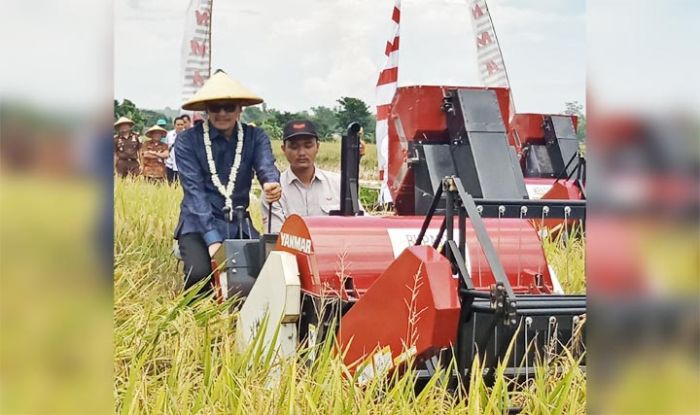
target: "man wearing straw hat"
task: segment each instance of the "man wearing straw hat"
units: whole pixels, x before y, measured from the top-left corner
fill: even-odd
[[[279,182],[280,174],[275,166],[269,138],[262,129],[241,123],[239,119],[243,106],[260,104],[264,101],[219,69],[193,97],[181,107],[186,111],[207,111],[207,120],[181,133],[174,145],[180,180],[184,193],[179,221],[175,234],[185,268],[185,289],[201,280],[209,277],[212,271],[210,260],[225,238],[256,238],[260,235],[252,225],[247,212],[252,181],[254,172],[261,183],[265,200],[271,203],[280,199],[282,191]]]
[[[130,119],[126,117],[121,117],[113,124],[118,133],[114,137],[115,167],[119,175],[123,178],[129,175],[138,175],[140,170],[139,167],[139,152],[141,145],[138,134],[131,131],[135,123]]]
[[[161,181],[166,177],[165,161],[169,154],[168,145],[161,140],[165,137],[168,131],[158,125],[154,125],[145,132],[146,137],[150,139],[142,144],[141,153],[142,175],[152,180]]]

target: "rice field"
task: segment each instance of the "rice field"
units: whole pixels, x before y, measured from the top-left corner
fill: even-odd
[[[361,388],[347,374],[347,370],[328,342],[318,351],[313,365],[304,364],[307,350],[300,350],[296,359],[278,362],[257,346],[237,352],[233,323],[235,315],[226,311],[228,306],[205,300],[190,306],[191,293],[182,293],[182,275],[172,254],[172,234],[177,218],[182,193],[179,188],[159,185],[129,179],[115,181],[115,196],[114,383],[115,412],[126,414],[395,414],[502,414],[512,407],[522,408],[522,413],[539,414],[585,414],[586,395],[585,374],[573,358],[565,354],[538,369],[526,384],[512,385],[502,376],[498,376],[494,385],[486,386],[480,376],[472,376],[468,393],[454,393],[447,388],[449,368],[441,372],[417,395],[412,388],[416,373],[410,372],[387,379],[376,378]],[[561,238],[546,240],[545,249],[568,292],[585,291],[583,251],[585,246],[580,238],[570,238],[566,243]],[[279,378],[276,384],[269,380],[273,373]]]

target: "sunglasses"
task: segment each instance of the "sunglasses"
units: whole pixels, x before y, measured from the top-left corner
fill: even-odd
[[[207,107],[207,111],[212,112],[215,114],[220,111],[223,110],[227,112],[235,112],[238,108],[238,104],[208,104]]]

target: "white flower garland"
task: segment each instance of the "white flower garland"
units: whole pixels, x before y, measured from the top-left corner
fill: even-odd
[[[217,173],[212,153],[208,122],[206,120],[203,125],[205,149],[210,172],[212,175],[212,182],[219,192],[225,199],[225,206],[228,208],[229,220],[233,220],[233,205],[232,198],[235,184],[235,180],[240,164],[243,145],[243,127],[241,123],[237,121],[238,131],[236,147],[233,164],[228,179],[227,185],[224,187]]]

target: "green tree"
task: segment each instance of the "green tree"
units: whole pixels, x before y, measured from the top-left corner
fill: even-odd
[[[366,127],[364,128],[365,133],[364,138],[365,136],[365,141],[371,143],[376,143],[376,138],[375,134],[376,128],[376,118],[373,116],[371,116]]]
[[[337,113],[337,119],[340,129],[344,132],[352,122],[358,122],[364,128],[365,134],[365,141],[374,142],[374,127],[375,123],[374,116],[370,113],[368,105],[363,101],[361,99],[349,97],[343,97],[337,100],[339,107]]]
[[[307,111],[295,112],[281,111],[271,108],[264,107],[263,110],[264,117],[258,126],[262,128],[268,135],[271,139],[278,140],[282,139],[284,125],[289,121],[299,119],[311,119]]]
[[[241,117],[243,122],[248,123],[254,123],[259,126],[267,119],[267,114],[263,110],[263,109],[257,106],[249,106],[244,108]]]
[[[571,115],[576,115],[578,119],[577,136],[580,141],[586,141],[586,119],[582,104],[577,101],[573,101],[571,102],[566,102],[565,104],[566,110],[565,108],[564,114]]]
[[[307,111],[295,112],[290,112],[286,111],[280,112],[281,111],[271,110],[274,111],[274,116],[278,124],[282,127],[288,122],[293,120],[306,119],[310,119],[309,113]]]
[[[323,106],[311,107],[311,120],[316,126],[321,140],[328,140],[332,138],[332,134],[339,132],[337,114],[333,109]]]
[[[167,129],[172,125],[172,119],[161,112],[153,110],[145,109],[141,111],[144,117],[145,123],[144,125],[146,129],[156,124],[159,119],[165,119],[168,123],[168,127],[164,127]]]
[[[147,124],[147,120],[142,110],[136,107],[134,103],[128,99],[124,99],[120,104],[117,100],[114,100],[114,112],[115,120],[123,116],[129,118],[134,121],[134,126],[133,130],[137,132],[142,132]]]
[[[277,119],[277,115],[280,111],[267,107],[266,103],[262,105],[262,117],[257,126],[263,129],[271,139],[276,140],[280,140],[282,136],[282,127],[279,123]],[[254,111],[252,115],[256,114]]]
[[[168,116],[161,111],[142,109],[138,108],[133,102],[128,99],[124,99],[120,104],[117,99],[113,101],[114,109],[114,114],[115,120],[123,116],[127,117],[134,121],[133,132],[142,133],[151,126],[155,125],[159,119],[165,119],[169,125],[172,125],[172,117]]]
[[[258,127],[262,128],[272,140],[281,140],[282,136],[282,129],[279,125],[274,118],[268,118],[263,120],[263,121]]]

